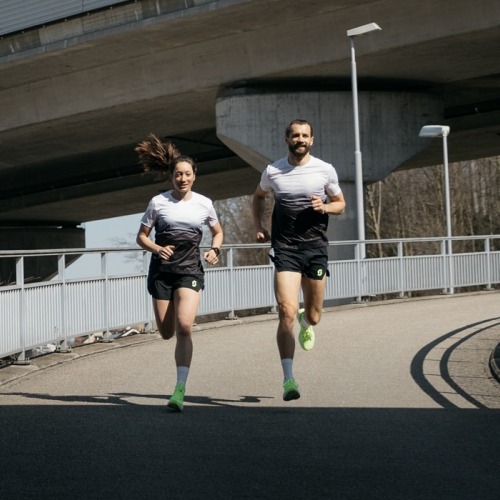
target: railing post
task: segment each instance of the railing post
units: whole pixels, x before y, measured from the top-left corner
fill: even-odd
[[[490,249],[490,238],[485,238],[484,250],[486,254],[487,279],[486,289],[491,291],[492,287],[492,268],[491,261],[492,257]]]
[[[399,241],[397,244],[397,251],[399,262],[399,286],[400,290],[399,297],[404,299],[405,295],[405,289],[406,277],[403,252],[403,242]]]
[[[148,318],[145,327],[145,331],[151,333],[153,330],[153,323],[154,321],[150,314],[152,311],[151,305],[151,300],[148,290],[147,292],[147,285],[144,289],[144,317]],[[142,273],[146,275],[146,280],[147,282],[148,268],[148,252],[145,250],[143,250],[142,255]]]
[[[447,238],[447,249],[448,269],[449,285],[448,289],[448,293],[450,294],[454,294],[454,266],[453,259],[452,242],[451,238]]]
[[[447,283],[447,287],[443,291],[443,293],[448,294],[454,294],[454,278],[453,265],[452,246],[452,242],[451,238],[446,238],[441,241],[441,253],[444,258],[446,271],[445,276]]]
[[[271,308],[270,313],[277,314],[278,312],[277,306],[277,302],[275,296],[275,288],[274,284],[275,276],[275,268],[270,256],[270,254],[268,254],[268,263],[271,275],[270,297],[271,296],[272,298],[272,304]],[[274,256],[274,252],[273,250],[273,254]]]
[[[24,256],[16,258],[16,285],[20,286],[19,321],[19,332],[20,346],[22,350],[18,357],[16,359],[15,364],[29,364],[29,361],[26,357],[26,325],[25,321],[26,313],[26,301],[24,279]]]
[[[449,281],[449,270],[447,256],[447,243],[445,239],[440,240],[440,249],[441,247],[440,253],[443,260],[444,283],[445,287],[442,291],[443,295],[448,293],[448,287],[445,285],[448,285]]]
[[[57,352],[70,352],[71,348],[68,344],[67,339],[66,316],[66,289],[65,266],[65,255],[64,253],[57,256],[58,262],[58,277],[61,281],[60,306],[61,311],[60,322],[59,335],[63,335],[64,339],[61,341],[57,347]]]
[[[113,342],[112,336],[109,327],[109,282],[107,268],[107,252],[101,252],[101,274],[104,278],[104,291],[103,295],[104,305],[104,321],[106,330],[103,334],[102,342]]]
[[[229,283],[230,305],[231,309],[229,314],[226,319],[234,320],[238,318],[235,314],[234,294],[235,290],[235,275],[233,261],[233,249],[234,248],[230,247],[227,254],[227,262],[230,274],[229,279]]]
[[[355,246],[355,255],[357,275],[357,293],[356,302],[361,303],[363,294],[363,268],[362,270],[363,262],[362,258],[365,249],[361,245],[358,241]]]

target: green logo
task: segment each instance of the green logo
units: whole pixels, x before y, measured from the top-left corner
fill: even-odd
[[[317,271],[317,275],[318,277],[322,276],[324,271],[322,269],[318,269]]]
[[[194,289],[197,285],[197,282],[198,281],[194,280],[192,282],[192,286]]]

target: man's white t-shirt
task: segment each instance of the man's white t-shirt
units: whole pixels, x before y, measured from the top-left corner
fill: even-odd
[[[328,241],[326,233],[329,217],[313,210],[311,203],[311,196],[315,195],[327,202],[327,195],[335,196],[341,193],[336,171],[332,165],[311,155],[309,162],[301,166],[292,166],[285,157],[266,167],[261,176],[260,186],[265,192],[273,191],[275,198],[275,204],[272,217],[272,247],[277,248],[316,248],[324,246]]]

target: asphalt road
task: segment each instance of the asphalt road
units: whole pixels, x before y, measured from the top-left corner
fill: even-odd
[[[174,343],[162,341],[157,334],[143,334],[103,344],[80,347],[67,354],[53,354],[35,359],[30,366],[11,366],[0,370],[0,498],[143,499],[258,499],[262,498],[401,499],[498,499],[500,462],[500,385],[488,369],[489,356],[500,340],[500,292],[481,293],[328,308],[316,330],[316,346],[312,352],[296,351],[294,370],[303,397],[286,404],[282,399],[282,375],[275,343],[276,315],[268,315],[201,325],[194,334],[195,354],[189,379],[184,414],[170,413],[165,405],[175,382]]]

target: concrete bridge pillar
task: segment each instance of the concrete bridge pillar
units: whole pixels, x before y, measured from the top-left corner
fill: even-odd
[[[337,171],[347,204],[346,213],[339,217],[330,217],[329,238],[333,240],[357,240],[357,223],[354,154],[354,123],[351,92],[286,92],[260,93],[246,89],[221,94],[216,103],[216,125],[218,137],[234,152],[257,170],[262,171],[266,165],[286,155],[287,151],[284,140],[285,128],[292,119],[307,119],[312,123],[314,130],[313,155],[333,164]],[[365,91],[358,94],[359,116],[364,183],[369,183],[383,179],[427,145],[418,136],[421,126],[442,121],[442,101],[436,96],[424,93],[387,91],[383,92]],[[331,258],[352,258],[352,251],[347,253],[340,250]]]

